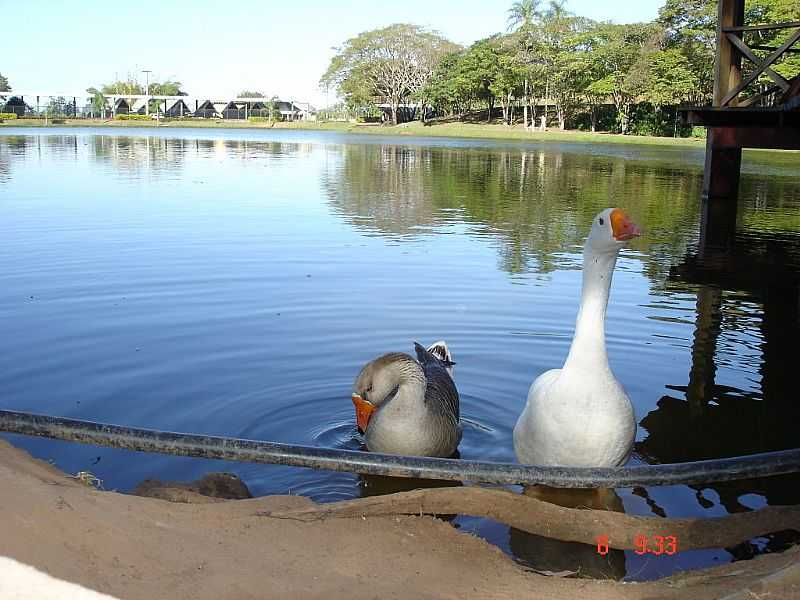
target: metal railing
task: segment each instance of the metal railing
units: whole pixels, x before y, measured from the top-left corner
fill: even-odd
[[[223,437],[176,433],[55,417],[0,409],[0,431],[145,452],[223,460],[284,465],[377,475],[505,484],[542,485],[571,488],[604,488],[707,483],[779,475],[800,472],[800,449],[787,450],[730,458],[685,463],[606,468],[539,466],[454,459],[402,456]]]

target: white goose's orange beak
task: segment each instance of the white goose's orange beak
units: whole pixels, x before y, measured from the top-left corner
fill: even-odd
[[[613,236],[617,241],[627,241],[642,234],[639,227],[632,221],[624,210],[615,207],[612,211],[610,216]]]
[[[372,403],[362,398],[359,394],[353,393],[352,396],[352,401],[355,406],[356,414],[356,420],[358,428],[361,433],[365,433],[370,419],[376,408]]]

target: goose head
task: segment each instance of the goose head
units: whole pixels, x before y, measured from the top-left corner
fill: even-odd
[[[607,208],[599,213],[594,219],[587,241],[587,247],[599,253],[616,253],[631,239],[640,235],[640,228],[632,221],[624,210],[617,208]]]
[[[356,410],[356,418],[359,431],[365,432],[373,413],[386,403],[396,396],[401,386],[421,371],[418,362],[408,355],[403,353],[390,353],[382,356],[365,365],[357,377],[353,385],[352,400]]]

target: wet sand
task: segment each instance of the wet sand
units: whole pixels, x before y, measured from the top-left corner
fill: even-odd
[[[800,598],[800,549],[645,583],[623,583],[548,577],[527,571],[490,544],[431,517],[405,516],[340,519],[327,518],[309,522],[260,516],[256,513],[311,506],[311,500],[295,496],[275,496],[242,500],[211,499],[182,488],[176,497],[180,502],[96,490],[0,440],[0,553],[60,579],[124,599],[153,598],[199,599],[292,597],[297,598],[589,598],[593,600],[678,598],[740,600],[756,598]]]

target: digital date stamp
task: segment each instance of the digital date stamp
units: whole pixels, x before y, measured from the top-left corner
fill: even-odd
[[[656,535],[648,536],[641,534],[634,535],[634,552],[639,555],[651,554],[657,556],[666,555],[671,556],[679,552],[677,536],[671,535]],[[597,553],[603,556],[608,554],[610,547],[610,539],[608,535],[604,534],[596,537],[597,547]]]

